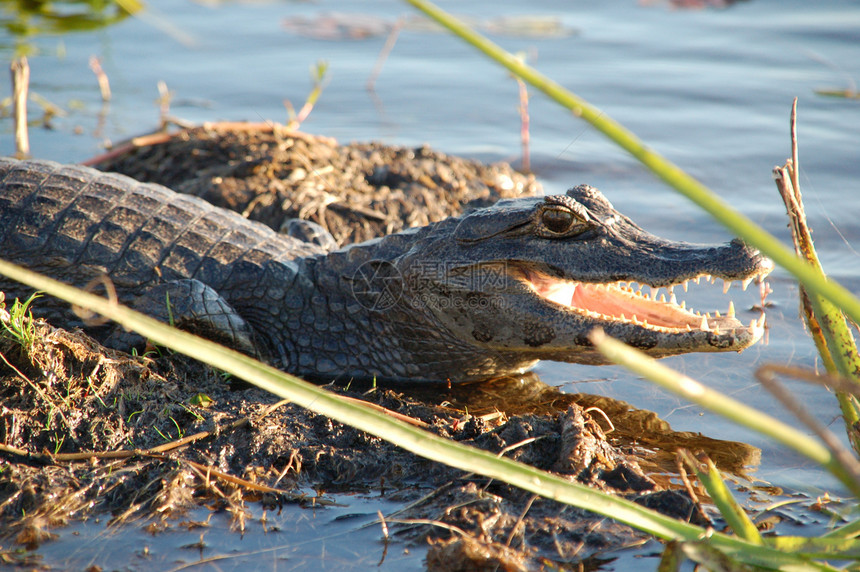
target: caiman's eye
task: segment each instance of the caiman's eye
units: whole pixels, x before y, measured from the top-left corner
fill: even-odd
[[[541,215],[541,221],[545,228],[551,232],[557,234],[563,234],[571,227],[575,219],[573,213],[565,209],[544,209]]]
[[[587,223],[578,215],[567,208],[550,206],[542,208],[539,214],[539,234],[551,238],[556,238],[570,236],[584,231],[587,227]]]

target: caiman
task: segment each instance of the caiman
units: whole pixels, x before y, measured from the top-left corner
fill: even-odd
[[[86,168],[43,161],[0,160],[0,257],[80,287],[92,287],[93,281],[110,282],[119,301],[148,314],[250,352],[291,373],[317,380],[368,378],[403,381],[469,381],[522,372],[543,359],[591,364],[605,363],[587,338],[594,327],[657,358],[689,352],[743,350],[763,336],[764,316],[742,325],[731,306],[724,314],[698,314],[677,303],[673,287],[704,277],[749,283],[767,276],[773,263],[737,239],[725,245],[698,245],[669,241],[649,234],[616,210],[598,190],[582,184],[561,195],[511,199],[436,223],[337,249],[325,240],[300,240],[168,188]],[[65,302],[40,299],[33,310],[60,326],[83,326],[105,344],[123,349],[140,340],[110,324],[92,325],[78,317]],[[0,276],[0,288],[10,299],[30,294],[22,285]],[[651,295],[641,292],[641,285],[651,286]]]

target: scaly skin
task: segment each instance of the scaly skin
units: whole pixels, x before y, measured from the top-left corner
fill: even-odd
[[[743,281],[762,278],[773,268],[771,262],[737,240],[723,246],[705,246],[667,241],[648,234],[615,210],[597,190],[582,184],[560,196],[509,199],[462,216],[330,252],[292,238],[192,197],[118,175],[43,161],[0,160],[0,257],[81,287],[106,274],[123,303],[253,353],[290,372],[313,379],[372,378],[406,381],[469,381],[525,371],[540,359],[596,364],[603,363],[586,336],[596,326],[655,357],[698,351],[740,351],[762,337],[763,319],[747,327],[731,316],[701,318],[670,302],[662,303],[628,290],[625,281],[665,288],[705,275]],[[86,326],[63,303],[45,297],[35,309],[60,326]],[[138,341],[112,326],[87,327],[98,338],[121,350]],[[0,277],[0,287],[10,298],[29,294],[20,284]]]

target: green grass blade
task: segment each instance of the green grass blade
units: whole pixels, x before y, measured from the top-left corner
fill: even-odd
[[[721,478],[719,471],[710,458],[705,458],[702,462],[696,459],[687,451],[682,453],[686,462],[693,467],[699,480],[705,488],[726,522],[738,536],[754,544],[763,544],[762,538],[758,530],[746,513],[739,505]]]
[[[683,561],[683,555],[681,549],[680,543],[673,541],[668,542],[661,556],[660,562],[658,565],[657,572],[678,572]]]
[[[823,535],[822,538],[832,538],[836,539],[847,538],[854,538],[860,535],[860,519],[857,520],[839,527]]]
[[[820,537],[814,538],[790,536],[775,536],[764,539],[766,544],[782,551],[799,554],[810,557],[822,558],[853,559],[860,559],[860,540],[853,538]]]
[[[733,559],[729,558],[709,544],[707,540],[681,543],[680,548],[682,554],[699,565],[705,570],[711,571],[728,572],[753,572],[751,568]]]
[[[144,9],[145,7],[144,3],[140,0],[115,0],[115,3],[128,13],[133,15],[138,13]]]
[[[613,120],[605,113],[542,74],[427,0],[405,0],[410,4],[438,23],[506,68],[513,74],[535,87],[552,99],[585,120],[655,173],[659,177],[702,208],[736,235],[753,245],[791,273],[810,290],[824,296],[839,307],[855,321],[860,323],[860,301],[846,289],[834,281],[829,281],[770,234],[730,206],[698,181],[645,145],[631,132]]]

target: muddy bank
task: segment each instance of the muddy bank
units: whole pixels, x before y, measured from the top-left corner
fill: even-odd
[[[276,125],[227,123],[186,130],[170,135],[155,135],[137,139],[107,155],[86,163],[101,170],[120,172],[138,180],[163,184],[178,192],[196,195],[279,230],[286,220],[297,217],[319,223],[331,233],[339,244],[349,244],[437,221],[466,210],[495,203],[498,199],[541,194],[542,188],[532,175],[521,175],[504,162],[490,165],[437,152],[425,146],[413,147],[390,146],[375,142],[339,145],[335,140],[288,130]]]
[[[5,329],[0,339],[0,351],[7,361],[0,364],[0,524],[5,548],[12,542],[31,548],[50,538],[55,527],[93,513],[109,513],[116,524],[146,518],[155,532],[193,505],[231,512],[237,529],[255,513],[287,503],[326,504],[326,491],[374,490],[408,507],[386,517],[396,540],[430,545],[427,566],[444,570],[467,566],[535,569],[548,562],[563,566],[608,551],[640,543],[644,537],[629,527],[415,456],[374,437],[227,378],[202,363],[158,349],[137,357],[105,349],[86,335],[39,322],[30,328],[16,328],[8,311],[0,316],[18,337]],[[372,144],[339,145],[329,139],[246,126],[198,129],[147,139],[147,145],[130,145],[94,164],[201,196],[279,228],[285,219],[299,216],[321,222],[343,244],[449,216],[474,203],[538,192],[537,182],[503,165],[486,166],[423,148],[410,149]],[[704,448],[726,468],[738,471],[755,460],[755,449],[672,431],[665,422],[622,403],[562,394],[530,375],[478,385],[426,387],[330,387],[332,391],[382,406],[439,435],[502,454],[596,488],[625,496],[679,518],[701,522],[703,517],[688,496],[670,485],[674,447]],[[583,406],[603,409],[618,429],[606,437],[607,422],[593,409],[586,411]]]

